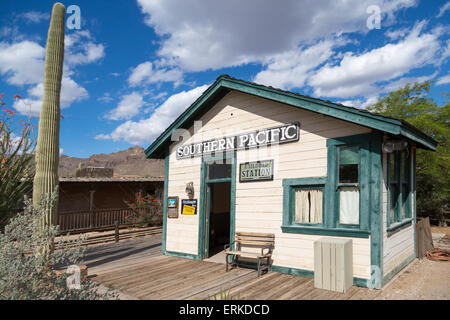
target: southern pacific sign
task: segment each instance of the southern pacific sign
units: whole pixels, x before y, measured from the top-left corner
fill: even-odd
[[[190,158],[218,153],[225,153],[230,151],[255,148],[285,143],[299,141],[299,136],[300,124],[297,122],[292,123],[280,126],[253,131],[233,136],[219,138],[177,147],[176,152],[177,159],[181,159]]]

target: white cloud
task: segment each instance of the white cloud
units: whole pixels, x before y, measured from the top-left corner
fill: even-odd
[[[436,85],[441,85],[450,83],[450,73],[446,75],[441,77],[437,80]]]
[[[278,1],[266,0],[250,0],[208,1],[196,0],[188,1],[166,0],[138,0],[138,4],[145,17],[145,23],[153,28],[161,38],[161,46],[158,52],[159,56],[165,58],[167,62],[186,71],[200,71],[240,65],[252,62],[261,62],[266,57],[294,50],[299,44],[350,32],[368,32],[366,21],[368,17],[366,10],[369,5],[378,5],[382,10],[384,26],[394,21],[394,13],[401,8],[415,6],[416,0],[353,0],[345,1],[325,0],[321,1],[313,0],[285,0],[281,6]]]
[[[363,100],[359,99],[355,99],[351,100],[339,101],[337,103],[347,106],[358,108],[361,108],[361,106],[364,102]]]
[[[392,40],[396,40],[400,38],[403,38],[410,30],[407,28],[403,28],[401,29],[394,29],[386,31],[386,36],[387,36]]]
[[[438,62],[438,64],[440,64],[444,62],[450,55],[450,40],[447,40],[446,46],[442,49],[442,54]]]
[[[28,87],[28,97],[24,97],[21,101],[15,101],[14,106],[18,112],[27,115],[38,116],[42,105],[45,55],[45,48],[35,41],[24,40],[19,42],[0,42],[0,75],[4,76],[8,84],[19,86],[24,86]],[[87,30],[82,30],[65,36],[65,56],[60,98],[61,108],[68,108],[72,103],[86,99],[89,95],[86,89],[78,84],[73,78],[76,65],[93,63],[104,57],[104,46],[101,44],[96,44]]]
[[[132,86],[137,86],[137,85],[154,83],[161,82],[174,82],[177,86],[182,80],[183,74],[181,70],[177,68],[159,68],[149,61],[147,61],[138,65],[136,68],[132,69],[132,72],[128,79],[128,83]]]
[[[30,115],[34,117],[40,116],[39,115],[42,104],[43,94],[43,84],[42,82],[32,87],[28,91],[29,97],[23,99],[23,101],[16,100],[13,106],[19,113],[26,115]],[[61,84],[60,105],[61,109],[68,108],[72,103],[86,99],[90,96],[89,95],[86,89],[82,87],[69,77],[63,76]]]
[[[106,92],[102,97],[97,98],[97,101],[102,101],[100,102],[108,103],[114,100],[111,96],[110,93]]]
[[[20,17],[24,18],[28,23],[38,23],[42,20],[49,20],[50,18],[50,14],[46,12],[46,13],[34,11],[30,11],[20,15]]]
[[[143,96],[135,91],[131,93],[123,96],[121,100],[115,109],[111,110],[105,117],[112,120],[117,120],[130,119],[139,113],[140,109],[144,104]]]
[[[443,5],[440,9],[439,14],[438,12],[437,18],[439,18],[443,16],[446,11],[450,10],[450,1],[449,1]]]
[[[436,62],[436,55],[439,51],[440,45],[438,39],[440,35],[439,31],[420,34],[425,23],[421,22],[415,26],[405,38],[395,43],[390,43],[384,46],[358,55],[351,52],[343,54],[344,56],[337,65],[326,64],[313,75],[307,83],[315,88],[314,95],[319,96],[349,97],[357,95],[373,95],[381,89],[377,86],[377,82],[384,81],[388,81],[402,76],[406,74],[411,70],[432,63]]]
[[[375,103],[378,101],[378,97],[376,94],[375,96],[371,96],[367,98],[363,99],[360,99],[348,100],[337,102],[345,106],[348,106],[361,109],[365,109],[366,107]]]
[[[97,139],[107,139],[115,141],[124,140],[131,144],[150,143],[158,136],[184,111],[208,88],[208,85],[203,85],[187,91],[183,91],[171,96],[153,112],[149,118],[138,121],[127,121],[119,126],[110,134],[100,134],[95,137]]]
[[[19,85],[34,84],[44,80],[43,79],[45,48],[34,42],[25,40],[21,42],[10,44],[6,42],[0,42],[0,74],[5,75],[7,83],[14,85]]]
[[[387,85],[383,86],[383,91],[386,92],[394,91],[399,89],[403,87],[407,84],[410,83],[412,84],[418,82],[416,83],[421,83],[431,79],[435,78],[438,72],[437,71],[433,73],[434,74],[424,76],[410,77],[404,77],[392,82],[388,83]]]
[[[83,31],[78,31],[71,34],[66,34],[65,39],[65,62],[71,66],[76,65],[88,64],[99,60],[105,56],[105,48],[103,44],[94,42],[90,33],[86,30],[81,30]]]
[[[301,87],[305,85],[305,81],[309,75],[310,71],[314,69],[326,61],[332,56],[333,52],[332,48],[335,44],[331,41],[323,41],[306,48],[301,48],[272,56],[267,59],[266,68],[255,76],[254,81],[258,83],[272,86],[288,90],[295,87]]]

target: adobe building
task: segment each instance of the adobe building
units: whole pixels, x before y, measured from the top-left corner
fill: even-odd
[[[415,157],[417,148],[436,150],[437,142],[404,121],[333,103],[237,79],[222,75],[146,149],[146,157],[165,159],[164,198],[164,217],[162,246],[163,254],[199,260],[205,259],[223,249],[224,244],[233,242],[235,231],[269,233],[275,234],[275,246],[272,257],[272,270],[285,273],[306,276],[314,276],[314,242],[322,237],[352,240],[353,284],[378,289],[416,257],[416,216]]]
[[[59,201],[58,205],[59,213],[59,223],[61,230],[72,229],[85,229],[92,228],[92,220],[89,219],[90,215],[104,215],[109,211],[123,223],[124,217],[128,214],[126,209],[129,209],[128,203],[136,202],[137,197],[149,195],[158,199],[163,195],[163,177],[149,177],[125,176],[113,175],[113,168],[91,167],[81,168],[76,170],[76,177],[59,177]],[[96,227],[101,227],[108,221],[104,221],[99,218],[96,223]],[[115,223],[112,219],[109,223]]]

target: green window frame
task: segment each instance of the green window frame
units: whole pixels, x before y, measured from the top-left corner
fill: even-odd
[[[386,168],[387,174],[387,180],[386,184],[387,188],[387,206],[386,210],[387,214],[387,226],[388,232],[392,232],[404,226],[408,226],[412,220],[412,207],[411,203],[412,191],[412,181],[411,168],[412,158],[410,152],[406,150],[402,151],[397,151],[387,154]]]
[[[325,177],[316,177],[314,178],[308,178],[286,179],[283,180],[284,207],[283,210],[283,227],[286,230],[296,231],[301,231],[303,227],[310,228],[322,228],[324,220],[325,192],[325,186],[327,178]],[[313,189],[318,189],[322,190],[322,223],[295,222],[295,190],[311,190]]]
[[[371,201],[375,201],[375,196],[371,199],[370,192],[371,188],[375,193],[380,187],[372,186],[374,183],[371,170],[372,160],[381,151],[375,148],[379,145],[379,135],[370,133],[336,138],[327,140],[327,176],[306,178],[288,179],[283,179],[283,216],[282,231],[288,233],[314,234],[368,238],[371,232],[370,219]],[[295,189],[304,188],[315,189],[319,188],[323,189],[322,223],[298,223],[294,221],[294,195]],[[359,191],[359,218],[357,224],[346,224],[340,223],[340,190],[343,188],[351,188],[356,186]],[[358,152],[358,182],[349,179],[350,183],[345,181],[339,182],[339,166],[340,152],[345,149],[357,148]]]
[[[205,233],[209,230],[205,230],[205,215],[207,214],[206,205],[207,201],[206,199],[208,183],[231,182],[230,214],[230,239],[234,239],[235,233],[236,200],[236,176],[237,160],[236,151],[226,153],[209,156],[205,156],[201,158],[200,187],[200,204],[198,230],[198,254],[196,255],[197,259],[202,260],[205,258]],[[209,165],[219,160],[231,165],[231,173],[230,177],[216,178],[210,179],[210,169]],[[233,250],[234,245],[230,246]]]
[[[361,197],[360,193],[361,165],[361,144],[344,144],[336,146],[336,150],[337,156],[336,155],[337,167],[337,176],[336,195],[335,199],[336,205],[338,224],[342,227],[358,229],[361,221]],[[350,189],[355,187],[358,191],[359,198],[358,219],[358,223],[341,223],[341,202],[340,204],[341,196],[341,191],[344,189]],[[346,150],[357,149],[357,181],[353,182],[345,181],[341,182],[341,159],[342,151],[346,149]]]

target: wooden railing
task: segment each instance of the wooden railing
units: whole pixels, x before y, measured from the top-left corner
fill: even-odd
[[[60,232],[95,230],[110,227],[114,227],[116,221],[118,221],[120,225],[130,224],[126,217],[132,214],[132,210],[128,208],[114,208],[112,209],[105,209],[89,211],[81,211],[59,212],[58,219],[59,220]]]

